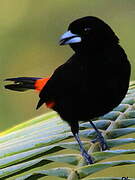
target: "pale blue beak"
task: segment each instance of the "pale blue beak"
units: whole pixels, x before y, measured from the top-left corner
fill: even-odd
[[[81,42],[81,37],[79,35],[75,34],[70,31],[68,31],[64,33],[60,38],[59,44],[61,45],[65,45],[70,44],[77,43]]]

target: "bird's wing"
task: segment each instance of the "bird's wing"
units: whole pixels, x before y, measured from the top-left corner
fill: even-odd
[[[78,91],[81,86],[81,82],[83,78],[83,74],[81,73],[82,69],[79,63],[75,61],[76,62],[72,61],[73,59],[70,61],[69,61],[64,64],[60,66],[55,70],[53,74],[48,81],[40,93],[39,98],[40,96],[40,99],[39,103],[37,107],[38,108],[45,102],[51,101],[52,100],[56,98],[72,94],[73,95]]]

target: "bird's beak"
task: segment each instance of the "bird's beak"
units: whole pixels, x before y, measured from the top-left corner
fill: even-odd
[[[74,34],[70,31],[68,31],[64,33],[60,38],[59,44],[61,45],[65,45],[70,44],[77,43],[81,42],[81,37],[79,35],[75,34]]]

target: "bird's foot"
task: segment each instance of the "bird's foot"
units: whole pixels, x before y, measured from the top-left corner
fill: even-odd
[[[99,133],[98,134],[95,140],[94,138],[91,142],[94,143],[99,142],[101,147],[102,151],[106,150],[110,149],[109,148],[106,141],[102,135],[103,134]]]
[[[87,164],[93,164],[94,163],[91,156],[84,150],[82,152],[82,156],[83,156]]]

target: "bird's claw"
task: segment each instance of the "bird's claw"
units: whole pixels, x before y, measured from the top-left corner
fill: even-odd
[[[96,139],[92,139],[91,142],[94,143],[98,142],[98,138],[94,138]]]
[[[109,150],[109,148],[104,138],[100,139],[99,140],[100,144],[102,149],[102,151],[107,150]]]
[[[102,151],[106,150],[110,149],[109,148],[103,136],[101,135],[103,134],[99,134],[96,138],[91,141],[93,143],[99,142],[101,147]]]

